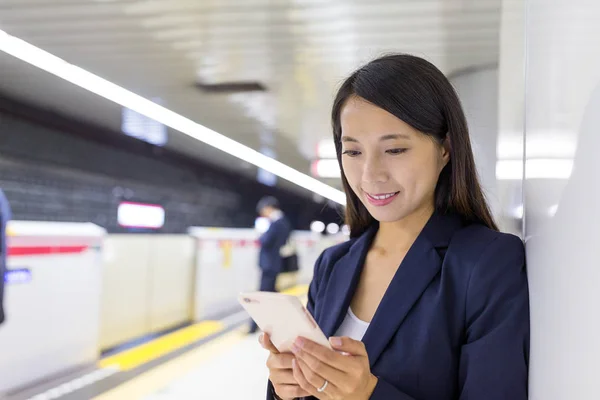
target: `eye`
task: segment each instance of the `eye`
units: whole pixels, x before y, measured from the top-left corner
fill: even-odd
[[[394,148],[396,149],[391,149],[386,151],[386,153],[393,155],[399,155],[404,153],[409,150],[405,148]]]
[[[342,154],[351,157],[355,157],[361,154],[359,151],[353,150],[347,150],[342,153]]]

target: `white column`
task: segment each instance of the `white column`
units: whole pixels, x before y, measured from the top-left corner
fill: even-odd
[[[600,243],[600,191],[599,187],[600,150],[600,3],[596,0],[527,0],[525,35],[527,39],[527,60],[525,94],[525,179],[523,185],[525,196],[525,228],[531,303],[531,336],[530,398],[535,400],[600,399],[600,263],[598,259]],[[501,103],[518,111],[519,94],[513,87],[508,71],[524,65],[517,59],[511,65],[510,46],[503,47],[505,64],[500,73]],[[506,1],[505,13],[519,8],[514,1]],[[509,112],[501,113],[501,123],[511,124]],[[518,140],[518,127],[513,137]]]

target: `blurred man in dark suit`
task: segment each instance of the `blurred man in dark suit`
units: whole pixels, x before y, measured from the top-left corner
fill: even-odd
[[[258,214],[270,221],[270,225],[268,229],[260,238],[259,266],[261,270],[260,290],[263,291],[275,292],[277,278],[283,267],[283,258],[280,252],[281,248],[288,242],[292,229],[291,224],[281,210],[278,200],[273,197],[264,197],[259,202],[256,209]],[[259,329],[253,321],[249,333],[254,333]]]
[[[4,320],[5,318],[3,306],[4,288],[7,255],[6,234],[6,226],[11,217],[11,211],[7,200],[1,189],[0,192],[0,325]]]

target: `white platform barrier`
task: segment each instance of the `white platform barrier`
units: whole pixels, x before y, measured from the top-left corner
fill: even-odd
[[[237,296],[241,291],[257,290],[260,274],[258,267],[259,233],[253,229],[207,228],[190,228],[189,235],[147,235],[127,234],[107,235],[104,246],[103,289],[101,308],[100,349],[104,350],[134,339],[192,320],[199,320],[219,317],[238,309]],[[304,231],[295,231],[292,236],[299,257],[300,269],[298,273],[280,275],[277,284],[280,289],[299,283],[310,283],[315,261],[324,248],[344,240],[343,236],[324,236]]]
[[[307,284],[312,280],[315,263],[320,254],[327,248],[335,245],[347,240],[348,238],[342,234],[325,236],[308,231],[295,231],[292,236],[293,239],[296,244],[300,265],[300,269],[298,277],[298,283]]]
[[[213,318],[221,316],[239,308],[237,297],[240,292],[257,290],[259,286],[260,272],[258,265],[259,249],[258,238],[259,234],[256,230],[248,229],[214,228],[194,227],[189,229],[189,234],[197,239],[197,246],[194,305],[194,316],[196,320]],[[299,283],[309,283],[312,277],[315,262],[323,249],[347,239],[341,235],[337,236],[324,236],[304,231],[295,231],[292,235],[299,259],[299,272],[292,274],[282,274],[278,279],[278,290]]]
[[[259,271],[257,266],[258,256],[258,233],[252,229],[238,229],[193,227],[189,229],[189,234],[196,239],[197,245],[195,272],[194,319],[199,320],[218,317],[237,308],[237,296],[239,292],[256,289],[259,279]]]
[[[96,225],[84,223],[64,223],[11,221],[7,229],[9,249],[6,294],[6,322],[0,328],[0,394],[5,393],[59,373],[96,361],[98,356],[99,315],[101,291],[101,249],[105,231]]]
[[[104,259],[103,280],[104,290],[102,298],[100,348],[106,349],[133,339],[190,321],[192,317],[192,305],[194,278],[195,241],[188,235],[163,235],[117,234],[107,236],[104,248]]]

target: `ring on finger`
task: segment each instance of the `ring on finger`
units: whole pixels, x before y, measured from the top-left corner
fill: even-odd
[[[317,389],[317,390],[319,393],[323,393],[326,389],[329,383],[326,379],[322,387]]]

